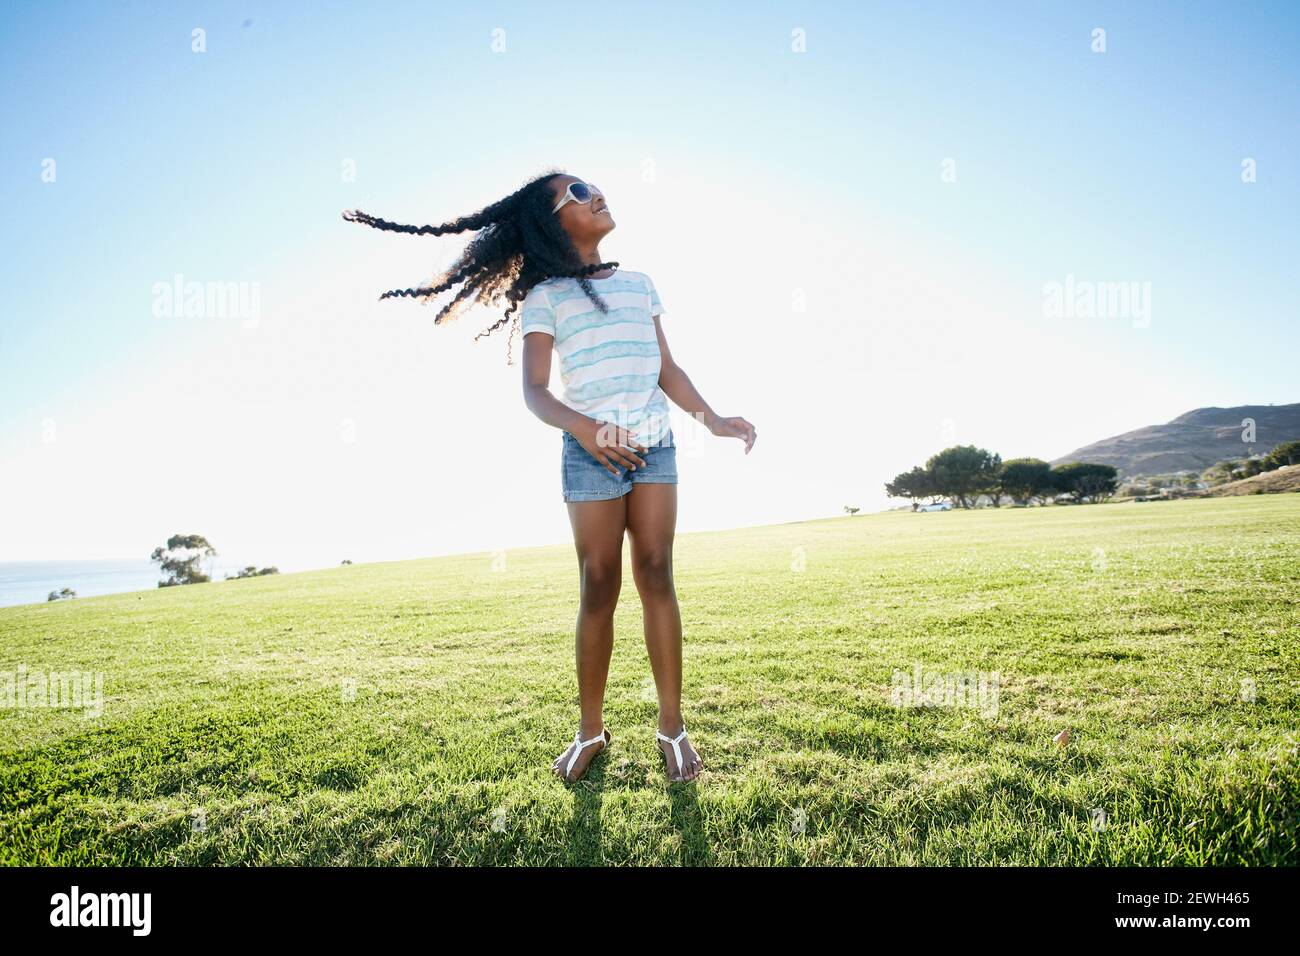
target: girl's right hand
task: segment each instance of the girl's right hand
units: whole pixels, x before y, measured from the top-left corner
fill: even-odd
[[[646,452],[646,446],[634,441],[627,429],[608,423],[593,420],[590,424],[573,433],[575,440],[615,476],[620,475],[616,465],[631,469],[645,466],[646,462],[635,451]]]

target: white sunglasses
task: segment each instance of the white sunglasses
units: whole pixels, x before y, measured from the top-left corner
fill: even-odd
[[[555,213],[568,202],[572,201],[582,204],[589,203],[594,195],[604,196],[597,187],[580,181],[576,181],[569,184],[562,199],[553,207],[553,213]]]

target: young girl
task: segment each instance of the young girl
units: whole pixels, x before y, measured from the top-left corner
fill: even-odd
[[[613,618],[621,587],[623,535],[630,536],[633,575],[642,603],[645,640],[657,688],[659,711],[655,737],[671,780],[693,780],[704,766],[687,735],[681,711],[682,631],[672,572],[672,551],[676,520],[676,451],[665,396],[718,435],[742,439],[747,455],[757,438],[754,426],[742,417],[722,418],[715,414],[671,355],[658,317],[664,312],[650,277],[601,260],[598,243],[616,226],[604,197],[593,185],[563,173],[547,173],[477,213],[437,226],[398,225],[357,211],[346,211],[343,218],[381,229],[425,236],[478,231],[459,258],[432,287],[390,291],[381,296],[427,297],[461,286],[434,319],[437,324],[471,301],[491,304],[504,297],[508,304],[503,316],[476,337],[487,335],[521,312],[524,347],[524,401],[538,419],[562,430],[561,483],[577,550],[581,596],[577,621],[576,652],[581,715],[574,741],[554,762],[551,769],[565,781],[577,781],[612,739],[603,721],[603,699],[613,643]],[[553,350],[559,356],[563,396],[558,400],[548,388]]]

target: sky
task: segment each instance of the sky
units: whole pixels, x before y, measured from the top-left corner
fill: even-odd
[[[760,432],[752,453],[678,416],[679,532],[756,525],[888,507],[882,483],[949,445],[975,443],[1008,457],[1056,458],[1081,445],[1203,406],[1297,402],[1296,220],[1300,203],[1300,6],[1290,3],[657,3],[13,3],[0,8],[4,310],[0,310],[0,560],[145,557],[171,533],[200,533],[237,560],[289,569],[570,541],[560,490],[561,437],[523,407],[518,338],[473,336],[496,318],[485,306],[444,327],[432,324],[436,307],[377,294],[422,283],[453,259],[466,238],[394,236],[342,221],[352,206],[398,222],[441,222],[482,208],[545,169],[559,167],[600,185],[618,224],[601,254],[652,276],[664,304],[663,330],[676,358],[719,414],[746,416]],[[245,307],[188,309],[165,293],[177,282],[242,290]],[[1090,310],[1087,295],[1122,288],[1133,295]]]

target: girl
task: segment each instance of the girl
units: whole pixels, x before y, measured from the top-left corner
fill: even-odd
[[[748,455],[757,434],[745,418],[717,416],[671,356],[659,318],[664,310],[649,275],[621,270],[618,262],[602,262],[598,244],[616,226],[604,197],[595,186],[563,173],[547,173],[477,213],[437,226],[398,225],[357,211],[346,211],[343,218],[381,229],[423,236],[478,231],[459,258],[431,287],[389,291],[380,296],[428,297],[461,286],[434,319],[438,323],[472,301],[489,304],[506,299],[505,313],[477,337],[492,333],[520,311],[524,346],[523,388],[525,404],[542,422],[562,430],[561,483],[577,550],[581,593],[576,632],[576,656],[581,715],[573,743],[553,762],[552,770],[567,782],[577,781],[612,739],[603,722],[603,700],[613,642],[613,617],[620,592],[624,531],[630,536],[633,577],[642,602],[645,640],[656,684],[659,708],[656,738],[671,780],[694,780],[703,764],[688,738],[681,711],[682,629],[671,568],[677,504],[675,447],[665,396],[718,435],[742,439]],[[559,356],[563,396],[558,400],[548,388],[553,350]]]

